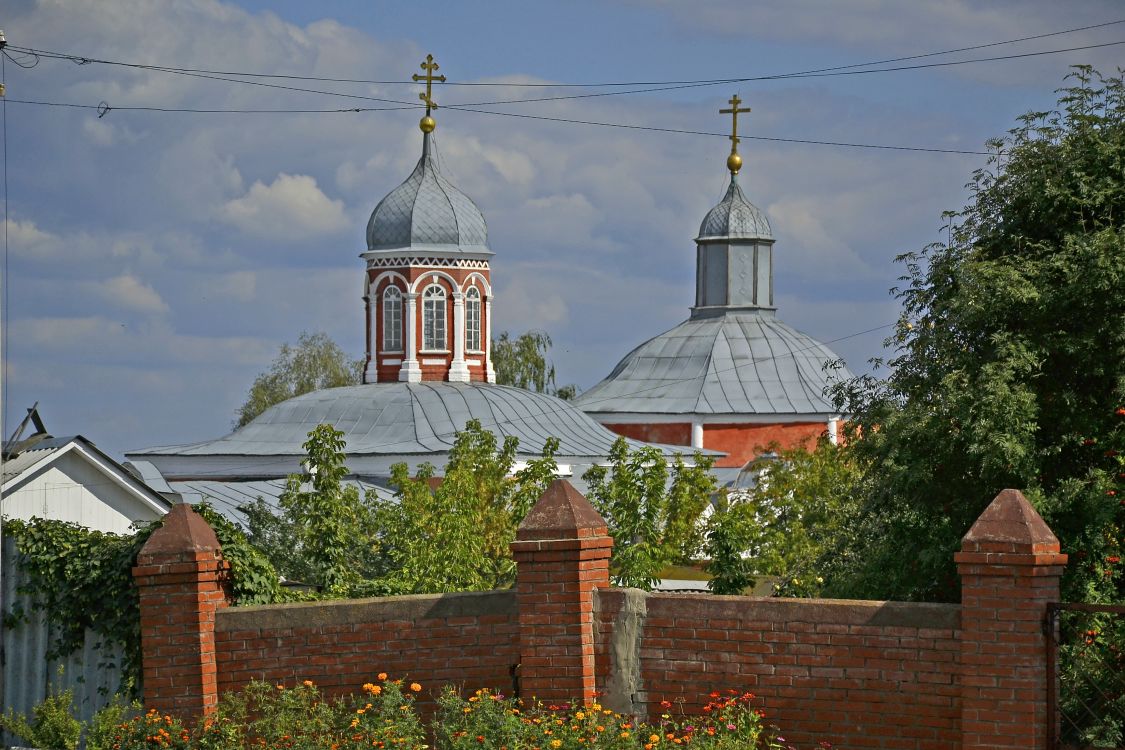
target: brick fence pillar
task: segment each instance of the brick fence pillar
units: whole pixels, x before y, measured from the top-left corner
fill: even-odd
[[[962,539],[962,549],[955,557],[962,582],[961,676],[963,748],[1046,750],[1049,746],[1048,735],[1046,638],[1043,630],[1047,603],[1059,601],[1059,581],[1068,556],[1061,554],[1058,540],[1023,495],[1017,490],[1007,489],[1000,492]]]
[[[212,712],[217,703],[214,625],[216,610],[228,604],[223,586],[228,565],[221,557],[221,547],[212,528],[187,504],[178,504],[164,517],[163,526],[154,532],[140,551],[132,572],[140,594],[141,634],[144,702],[146,706],[187,720]]]
[[[523,695],[551,702],[574,700],[591,701],[595,691],[593,591],[598,587],[609,587],[609,560],[613,546],[605,522],[584,497],[566,481],[555,480],[521,524],[512,548],[517,565],[517,594],[521,664],[520,671],[520,688]]]

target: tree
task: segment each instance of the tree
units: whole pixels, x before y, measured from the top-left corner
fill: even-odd
[[[587,498],[606,521],[614,546],[610,563],[615,583],[619,585],[650,589],[658,582],[662,570],[670,564],[691,561],[701,549],[703,529],[702,517],[705,509],[718,489],[714,477],[709,473],[713,460],[697,452],[689,465],[677,455],[670,470],[663,455],[658,448],[642,447],[631,453],[624,438],[617,438],[609,454],[610,467],[593,466],[582,476],[588,487]]]
[[[304,446],[306,452],[305,473],[290,475],[280,499],[280,516],[260,498],[242,509],[247,520],[249,541],[263,551],[284,577],[319,585],[327,596],[348,596],[366,591],[363,583],[381,574],[378,545],[371,541],[375,535],[375,511],[371,498],[361,495],[358,486],[343,484],[349,468],[344,465],[344,433],[324,423],[312,429]]]
[[[777,577],[776,592],[788,595],[816,595],[823,580],[818,571],[819,558],[825,549],[837,540],[844,520],[855,507],[853,493],[857,477],[856,467],[847,450],[821,438],[810,452],[805,445],[782,451],[775,443],[767,451],[774,458],[761,460],[757,468],[757,480],[753,487],[734,491],[719,500],[707,526],[705,551],[709,561],[707,568],[712,577],[708,587],[716,594],[738,594],[764,576]]]
[[[236,428],[245,425],[271,406],[299,395],[319,389],[359,384],[362,380],[363,359],[351,360],[327,334],[302,332],[299,336],[296,345],[283,344],[268,371],[260,374],[252,384],[245,403],[239,408]]]
[[[558,387],[555,380],[555,367],[548,357],[552,342],[550,335],[541,331],[529,331],[513,339],[505,330],[491,343],[491,357],[498,384],[509,385],[555,396],[565,400],[573,399],[578,393],[577,386],[572,384]]]
[[[376,523],[379,538],[386,548],[391,570],[385,582],[387,589],[399,593],[427,593],[505,588],[515,581],[515,568],[509,547],[515,536],[517,527],[554,478],[557,466],[553,457],[559,441],[549,440],[540,458],[530,461],[523,470],[515,471],[518,439],[509,435],[499,447],[495,435],[483,429],[479,421],[471,420],[456,436],[443,477],[436,476],[433,465],[423,464],[412,478],[405,463],[392,466],[391,486],[395,491],[395,500],[378,503]]]
[[[1125,569],[1115,562],[1125,555],[1125,485],[1125,225],[1125,87],[1120,76],[1107,78],[1080,66],[1060,92],[1059,111],[1029,113],[1003,138],[990,142],[996,153],[970,182],[971,199],[962,212],[947,214],[946,241],[903,256],[905,287],[895,292],[905,308],[888,345],[894,349],[888,379],[859,378],[837,392],[840,407],[852,414],[847,437],[864,473],[861,510],[849,522],[842,546],[826,559],[830,591],[839,595],[953,600],[959,586],[952,559],[960,538],[1001,488],[1021,488],[1053,529],[1070,559],[1062,584],[1068,599],[1125,601]]]

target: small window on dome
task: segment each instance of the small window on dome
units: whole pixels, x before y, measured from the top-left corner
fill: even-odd
[[[401,352],[403,340],[402,333],[402,293],[396,286],[389,286],[383,293],[383,309],[382,326],[383,342],[382,351],[387,352]]]
[[[423,349],[431,351],[445,350],[447,346],[446,341],[446,292],[439,284],[432,284],[423,291]]]
[[[469,352],[482,352],[481,343],[481,295],[477,287],[470,287],[466,293],[466,347]]]

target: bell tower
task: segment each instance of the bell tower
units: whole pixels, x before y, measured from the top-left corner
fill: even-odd
[[[492,293],[486,223],[476,204],[442,175],[436,152],[433,84],[446,81],[445,75],[433,75],[440,67],[429,54],[413,80],[425,82],[425,92],[418,94],[427,109],[418,126],[422,132],[422,155],[411,175],[377,204],[367,226],[367,251],[360,255],[367,262],[365,288],[367,357],[364,373],[364,383],[403,381],[495,382],[490,355]]]

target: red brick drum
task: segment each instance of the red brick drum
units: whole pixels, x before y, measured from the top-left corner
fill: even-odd
[[[1068,557],[1061,553],[1058,540],[1023,495],[1015,489],[1002,490],[963,538],[962,551],[955,555],[962,581],[962,619],[961,662],[963,748],[1045,750],[1050,746],[1047,734],[1047,708],[1046,639],[1043,626],[1047,603],[1059,601],[1059,580]]]
[[[216,611],[228,605],[223,586],[229,564],[221,559],[221,548],[213,530],[188,504],[179,504],[164,517],[163,526],[153,533],[141,550],[132,572],[140,595],[144,695],[146,706],[187,720],[213,711],[217,703],[217,692],[214,626]]]
[[[605,522],[584,497],[565,480],[555,480],[521,524],[512,548],[517,565],[517,600],[520,630],[521,694],[548,702],[561,702],[577,698],[592,700],[595,689],[594,589],[609,587],[609,560],[613,546]]]

